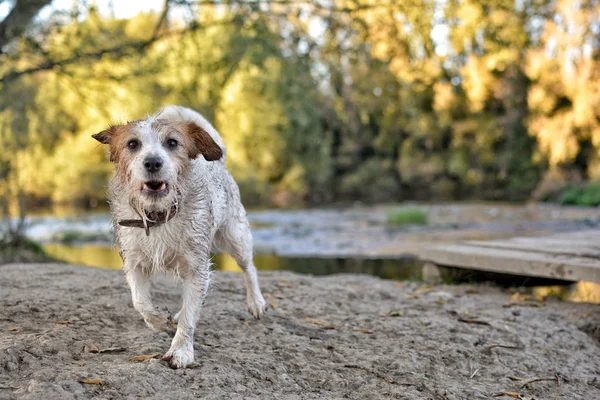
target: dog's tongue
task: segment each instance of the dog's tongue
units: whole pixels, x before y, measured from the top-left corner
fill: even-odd
[[[155,191],[163,190],[166,188],[166,184],[163,182],[153,181],[149,181],[151,182],[147,182],[144,184],[146,188]]]

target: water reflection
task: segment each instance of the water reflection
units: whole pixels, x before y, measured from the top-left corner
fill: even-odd
[[[255,263],[258,269],[263,271],[276,270],[285,270],[304,274],[321,275],[327,275],[341,273],[357,273],[368,274],[386,279],[405,280],[421,280],[423,276],[423,265],[420,261],[410,258],[398,260],[374,259],[301,258],[290,258],[264,254],[255,255]],[[116,249],[106,246],[89,244],[83,245],[48,244],[43,247],[49,255],[59,260],[75,264],[116,269],[122,269],[122,262]],[[568,301],[593,303],[600,304],[600,284],[588,282],[580,282],[568,285],[537,286],[529,289],[536,295],[555,297]],[[447,268],[442,270],[442,276],[445,281],[457,283],[466,281],[474,283],[489,280],[481,275],[477,276],[475,271]],[[219,255],[212,258],[216,269],[222,271],[241,272],[235,261],[231,257],[224,255]],[[492,280],[502,285],[502,279],[515,285],[527,285],[536,283],[531,278],[503,275]]]
[[[421,263],[414,259],[400,260],[335,259],[311,258],[289,258],[263,254],[259,254],[254,257],[255,264],[259,270],[285,270],[299,273],[317,275],[327,275],[339,273],[364,273],[387,279],[416,280],[421,279]],[[99,245],[88,244],[84,245],[49,244],[42,246],[49,256],[69,263],[99,267],[107,267],[113,269],[122,269],[122,262],[117,250],[113,248]],[[241,272],[234,259],[226,255],[218,255],[212,258],[216,269],[222,271]]]

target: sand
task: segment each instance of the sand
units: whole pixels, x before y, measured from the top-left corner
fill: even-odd
[[[428,286],[415,282],[394,282],[363,275],[306,276],[285,272],[260,272],[261,285],[271,307],[263,319],[255,322],[245,310],[242,274],[217,272],[195,335],[196,365],[186,370],[173,370],[159,358],[170,346],[169,334],[152,332],[133,308],[124,278],[120,271],[61,264],[9,264],[0,266],[0,399],[135,399],[190,399],[194,398],[223,399],[302,399],[325,398],[471,399],[506,398],[501,392],[520,394],[527,399],[600,399],[600,305],[568,303],[549,299],[543,301],[511,297],[511,293],[487,286]],[[156,277],[154,288],[155,302],[177,312],[180,288],[170,277]],[[129,358],[142,355],[159,357],[136,362]],[[548,379],[526,384],[536,378]]]

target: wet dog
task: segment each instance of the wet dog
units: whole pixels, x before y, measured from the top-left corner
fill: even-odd
[[[183,282],[182,309],[173,317],[177,324],[177,329],[170,348],[163,358],[174,368],[184,368],[194,361],[194,332],[210,280],[211,252],[227,252],[235,259],[244,272],[246,285],[248,310],[257,319],[265,312],[265,302],[261,293],[252,256],[252,238],[245,210],[241,202],[238,186],[225,167],[225,147],[222,139],[213,126],[197,112],[183,107],[168,106],[149,118],[111,127],[91,137],[109,146],[108,157],[115,165],[115,173],[108,186],[108,199],[114,219],[115,234],[123,261],[126,279],[131,289],[134,308],[140,313],[149,327],[160,332],[171,329],[173,320],[153,305],[150,293],[150,276],[155,270],[174,271]]]

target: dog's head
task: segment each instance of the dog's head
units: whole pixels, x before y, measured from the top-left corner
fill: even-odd
[[[116,177],[128,188],[130,200],[136,203],[136,206],[145,211],[163,210],[176,203],[184,179],[190,168],[192,160],[202,155],[207,161],[216,161],[222,157],[222,149],[203,128],[192,122],[175,122],[170,120],[151,117],[144,120],[133,121],[123,125],[116,125],[91,136],[101,143],[109,145],[109,158],[115,165]]]

